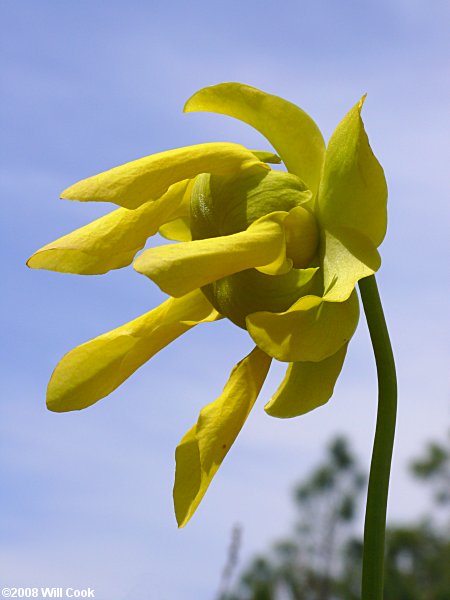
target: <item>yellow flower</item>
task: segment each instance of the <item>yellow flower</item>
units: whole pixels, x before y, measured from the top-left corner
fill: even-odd
[[[137,160],[77,183],[63,192],[62,197],[71,200],[113,202],[121,208],[43,247],[28,260],[29,267],[81,274],[98,274],[129,265],[150,236],[159,233],[177,243],[146,250],[134,262],[135,269],[155,282],[171,298],[146,314],[67,353],[55,369],[48,386],[47,405],[53,411],[82,410],[109,394],[153,355],[191,327],[225,317],[248,331],[257,347],[234,368],[221,396],[201,411],[197,423],[186,433],[177,449],[174,500],[178,525],[183,526],[191,517],[255,403],[273,358],[289,363],[284,381],[264,409],[273,417],[299,416],[325,403],[330,398],[359,318],[359,306],[355,288],[357,281],[374,273],[381,265],[377,248],[385,236],[387,190],[382,168],[371,151],[360,115],[364,98],[341,120],[326,149],[321,133],[312,119],[301,109],[283,99],[234,82],[202,89],[186,102],[185,111],[212,111],[235,117],[256,128],[270,141],[278,155],[250,150],[232,143],[209,143],[168,151]],[[280,162],[280,157],[289,172],[271,169],[268,164]]]

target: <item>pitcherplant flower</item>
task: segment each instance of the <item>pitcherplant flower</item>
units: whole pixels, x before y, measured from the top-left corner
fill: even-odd
[[[81,274],[99,274],[129,265],[151,235],[158,233],[176,242],[143,251],[134,262],[134,268],[152,280],[170,297],[162,305],[126,324],[80,346],[65,355],[56,368],[48,385],[47,404],[52,411],[78,410],[90,406],[113,391],[154,354],[195,325],[226,318],[247,331],[256,344],[254,350],[235,366],[221,396],[202,410],[196,423],[184,436],[176,451],[175,508],[178,525],[183,526],[191,518],[253,407],[273,359],[288,363],[285,379],[264,409],[270,415],[283,418],[301,415],[329,401],[360,315],[355,285],[361,279],[370,276],[381,266],[377,248],[385,236],[387,190],[383,171],[370,148],[360,115],[364,98],[352,108],[337,127],[326,148],[317,125],[304,111],[283,99],[237,83],[226,83],[203,89],[189,99],[184,111],[212,111],[235,117],[254,127],[269,140],[277,154],[254,151],[233,143],[207,143],[154,154],[81,181],[63,192],[62,197],[70,200],[113,202],[121,208],[43,247],[28,260],[29,267]],[[288,172],[268,166],[282,161]]]

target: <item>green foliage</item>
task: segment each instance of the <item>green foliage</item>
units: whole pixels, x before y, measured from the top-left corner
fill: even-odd
[[[388,537],[386,561],[386,579],[385,594],[386,600],[450,600],[450,542],[448,541],[428,524],[420,524],[413,527],[405,527],[392,528],[388,533]]]
[[[432,442],[428,444],[423,457],[415,460],[411,464],[411,470],[416,477],[424,481],[431,483],[434,489],[434,498],[437,503],[442,505],[450,503],[450,430],[446,440],[442,443]]]

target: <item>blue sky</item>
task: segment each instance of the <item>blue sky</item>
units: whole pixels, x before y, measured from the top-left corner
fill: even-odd
[[[327,139],[347,110],[367,91],[364,118],[373,149],[385,168],[390,192],[388,236],[381,249],[384,264],[378,278],[397,357],[400,385],[399,418],[390,501],[391,519],[410,519],[423,512],[426,500],[404,473],[407,461],[423,447],[425,440],[442,435],[449,423],[445,309],[449,290],[444,280],[448,247],[448,78],[447,3],[398,0],[371,2],[320,0],[312,2],[152,2],[32,1],[2,2],[2,205],[2,366],[1,441],[0,584],[12,586],[92,586],[102,600],[125,600],[131,598],[205,600],[215,596],[233,524],[243,523],[243,559],[285,530],[292,519],[288,489],[316,462],[332,433],[346,432],[367,466],[374,425],[376,385],[372,354],[362,318],[332,402],[308,416],[287,422],[270,419],[261,409],[282,376],[282,368],[274,368],[260,400],[192,522],[182,532],[176,529],[171,502],[174,448],[203,405],[219,394],[233,365],[252,347],[247,335],[230,324],[218,323],[194,330],[165,350],[107,399],[79,414],[53,414],[45,410],[45,387],[54,366],[65,351],[154,307],[164,297],[147,279],[127,269],[94,279],[28,270],[23,263],[36,248],[108,211],[107,207],[58,201],[59,192],[78,179],[133,159],[170,148],[208,141],[232,141],[263,149],[269,144],[249,127],[219,115],[181,113],[184,101],[198,88],[222,81],[241,81],[290,99],[312,114]]]

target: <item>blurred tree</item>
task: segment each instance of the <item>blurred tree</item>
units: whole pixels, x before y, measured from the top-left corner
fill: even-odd
[[[411,471],[417,478],[429,483],[433,486],[435,503],[442,505],[446,505],[450,503],[450,429],[446,439],[443,443],[432,442],[428,444],[423,457],[414,460],[411,464]]]
[[[358,507],[365,480],[346,440],[340,436],[330,444],[324,462],[315,469],[307,479],[295,488],[294,497],[298,515],[294,530],[287,538],[275,544],[266,555],[261,555],[254,559],[240,577],[234,593],[221,597],[221,600],[360,600],[362,541],[352,536],[352,526]],[[411,472],[419,481],[429,484],[433,491],[433,501],[430,515],[420,522],[407,526],[392,526],[388,528],[386,542],[385,600],[450,600],[450,524],[447,513],[443,523],[437,516],[437,506],[447,510],[450,506],[450,436],[444,443],[430,442],[422,456],[411,463]]]
[[[429,523],[424,523],[416,526],[391,528],[388,534],[386,560],[386,575],[385,596],[386,600],[450,600],[450,543],[449,538],[431,527]]]
[[[450,600],[450,526],[448,509],[450,505],[450,435],[442,442],[430,442],[421,457],[413,460],[410,465],[411,474],[421,482],[429,484],[433,491],[433,500],[430,512],[421,522],[407,526],[390,526],[387,531],[386,544],[385,587],[385,600]],[[350,541],[344,549],[344,565],[340,586],[340,597],[350,600],[358,600],[361,568],[362,542],[356,539]],[[446,510],[443,524],[437,508]]]
[[[365,479],[344,437],[338,437],[329,445],[324,462],[316,468],[306,480],[294,489],[294,498],[298,515],[293,536],[275,543],[268,555],[256,557],[242,575],[235,593],[223,598],[227,600],[273,600],[277,599],[308,600],[327,600],[334,591],[336,576],[340,569],[338,559],[338,550],[349,536],[352,523],[357,512],[358,500],[365,483]]]

